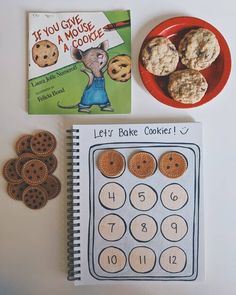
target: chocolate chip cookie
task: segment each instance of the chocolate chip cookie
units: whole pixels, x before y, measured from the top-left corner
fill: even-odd
[[[202,70],[208,67],[215,61],[218,56],[220,52],[220,47],[217,39],[215,35],[210,31],[206,29],[200,28],[198,29],[194,29],[188,32],[183,38],[180,42],[178,50],[182,63],[188,67],[188,68],[198,70]]]
[[[158,76],[164,76],[168,75],[174,71],[175,71],[179,60],[179,56],[174,44],[167,38],[163,37],[156,37],[149,41],[142,50],[141,57],[144,67],[151,73]]]
[[[203,75],[199,72],[195,70],[185,69],[187,70],[183,70],[177,71],[171,74],[169,78],[168,89],[170,96],[176,101],[186,104],[193,104],[198,102],[202,99],[206,92],[208,87],[208,84],[206,80]]]

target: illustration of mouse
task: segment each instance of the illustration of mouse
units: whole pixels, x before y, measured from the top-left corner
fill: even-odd
[[[94,48],[90,48],[84,51],[76,48],[72,48],[71,53],[74,60],[78,62],[82,62],[85,67],[80,70],[88,75],[89,80],[81,98],[80,102],[75,105],[68,106],[64,106],[60,104],[60,102],[57,103],[58,107],[66,109],[78,108],[78,111],[83,112],[89,113],[92,106],[95,105],[99,106],[102,111],[113,111],[106,91],[105,84],[105,80],[103,74],[104,69],[108,62],[108,56],[107,52],[109,44],[107,40],[101,43],[98,47]]]

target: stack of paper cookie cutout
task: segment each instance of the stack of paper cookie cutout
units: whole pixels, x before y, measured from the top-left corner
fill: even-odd
[[[53,153],[56,147],[56,139],[54,135],[47,131],[40,131],[33,135],[22,135],[17,141],[15,147],[17,158],[10,159],[5,164],[3,168],[3,175],[8,183],[7,188],[8,195],[15,200],[22,201],[29,209],[39,209],[45,206],[49,200],[54,199],[60,192],[61,188],[61,184],[58,178],[53,174],[57,167],[57,158]]]

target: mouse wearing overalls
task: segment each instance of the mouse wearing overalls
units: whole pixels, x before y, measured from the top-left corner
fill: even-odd
[[[108,41],[103,41],[98,47],[94,48],[90,48],[84,51],[74,48],[71,50],[71,54],[74,60],[78,62],[82,62],[85,67],[80,70],[88,75],[89,79],[88,83],[84,91],[79,104],[71,106],[63,106],[58,103],[59,107],[69,109],[78,107],[78,111],[83,112],[90,112],[90,108],[94,105],[100,106],[101,111],[113,111],[105,87],[105,80],[103,76],[103,72],[108,62],[108,56],[107,52],[108,48]]]

